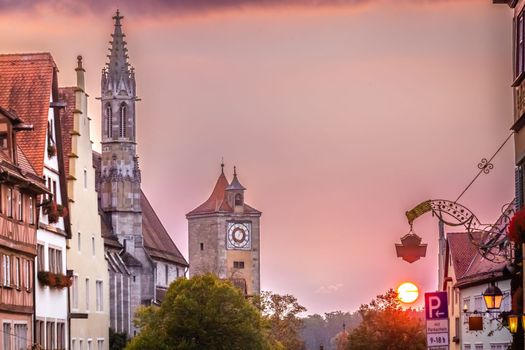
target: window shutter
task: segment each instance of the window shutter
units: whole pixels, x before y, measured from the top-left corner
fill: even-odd
[[[515,167],[515,193],[516,209],[518,210],[522,208],[523,206],[523,197],[524,193],[523,188],[523,167],[522,165]]]

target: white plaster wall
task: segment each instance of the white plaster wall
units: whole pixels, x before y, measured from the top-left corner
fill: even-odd
[[[36,317],[46,317],[59,318],[63,320],[67,320],[67,288],[59,289],[43,286],[36,280],[35,285],[37,286],[35,290],[36,294]],[[37,238],[38,244],[44,244],[45,259],[44,266],[48,267],[48,250],[49,246],[62,249],[62,270],[65,275],[66,269],[66,238],[45,230],[39,229],[37,231]],[[36,258],[36,263],[35,270],[38,271],[38,265],[40,262]]]
[[[475,349],[475,344],[482,344],[484,350],[490,350],[492,343],[512,343],[512,336],[508,329],[504,327],[500,330],[498,330],[499,323],[495,320],[489,320],[494,317],[490,315],[484,315],[484,331],[468,331],[468,316],[462,313],[461,320],[462,329],[461,339],[462,349],[466,344],[470,344],[472,349]],[[488,284],[484,283],[483,284],[463,289],[460,290],[461,304],[461,309],[463,309],[465,298],[470,298],[470,302],[468,305],[468,311],[471,312],[475,311],[475,306],[474,301],[476,296],[481,296],[488,286]],[[510,300],[510,280],[504,280],[497,283],[498,286],[504,294],[505,297],[502,303],[501,311],[509,311],[511,303]],[[482,299],[482,310],[476,310],[479,311],[486,311],[486,307],[484,302]],[[488,334],[492,331],[494,331],[492,335]]]
[[[90,140],[90,121],[87,111],[87,95],[82,91],[76,91],[76,109],[83,112],[74,114],[74,128],[79,135],[72,135],[72,151],[78,156],[64,160],[69,162],[69,169],[71,177],[68,181],[68,195],[72,200],[69,204],[72,235],[67,254],[68,260],[68,268],[73,270],[78,277],[78,308],[73,311],[89,314],[87,319],[73,319],[71,325],[71,337],[76,339],[77,344],[81,339],[87,345],[87,339],[93,339],[92,349],[98,349],[96,339],[104,340],[104,349],[109,349],[109,277],[107,263],[104,256],[104,243],[101,233],[101,224],[98,212],[97,195],[95,188],[95,173],[92,160],[92,144]],[[96,281],[102,281],[103,289],[103,310],[97,312]],[[86,294],[86,278],[89,278],[89,290]],[[86,299],[89,294],[89,308],[86,308]],[[93,255],[93,239],[95,250]],[[79,232],[80,234],[80,247],[79,244]],[[86,173],[86,184],[84,178]]]

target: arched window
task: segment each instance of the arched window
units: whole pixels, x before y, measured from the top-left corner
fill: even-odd
[[[120,107],[120,122],[119,126],[120,132],[120,137],[126,137],[127,117],[127,107],[123,102]]]
[[[240,194],[236,194],[235,197],[235,206],[241,206],[243,204],[242,201],[242,195]]]
[[[108,137],[112,137],[112,109],[110,104],[107,104],[106,106],[105,117],[106,117],[105,124],[105,128],[106,136]]]

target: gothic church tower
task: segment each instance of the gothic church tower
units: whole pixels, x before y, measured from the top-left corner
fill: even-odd
[[[122,17],[117,10],[116,16],[114,16],[115,26],[110,49],[109,62],[102,72],[101,86],[102,130],[101,181],[100,185],[101,209],[106,213],[110,214],[114,232],[117,236],[120,243],[130,250],[142,246],[140,191],[140,185],[141,179],[136,150],[135,133],[135,101],[137,100],[134,70],[129,64],[128,60],[125,36],[122,32],[121,21]]]

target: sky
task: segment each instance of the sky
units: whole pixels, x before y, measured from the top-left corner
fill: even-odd
[[[131,63],[135,67],[138,93],[137,132],[143,189],[180,250],[187,258],[187,222],[184,215],[207,199],[219,175],[222,156],[230,179],[236,164],[241,183],[246,187],[246,202],[263,212],[261,228],[261,289],[294,294],[311,314],[338,310],[349,311],[407,280],[416,283],[422,292],[437,289],[437,220],[428,215],[416,221],[414,228],[428,246],[427,257],[411,264],[396,258],[394,245],[409,230],[404,213],[426,199],[455,199],[475,175],[481,158],[489,158],[506,138],[512,123],[511,9],[487,0],[325,1],[306,0],[134,1],[42,1],[0,1],[0,53],[51,51],[58,66],[61,87],[75,84],[76,55],[83,55],[94,145],[100,148],[100,73],[105,63],[115,8],[120,7]],[[487,175],[482,175],[460,200],[484,222],[493,222],[513,196],[513,147],[510,141],[493,161],[495,168]]]

